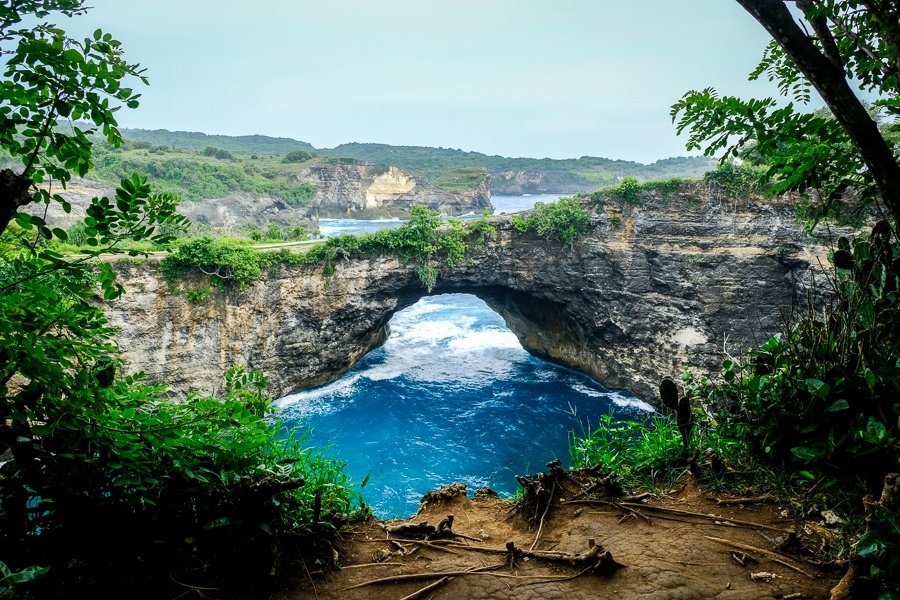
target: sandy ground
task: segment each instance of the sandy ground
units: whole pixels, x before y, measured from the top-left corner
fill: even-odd
[[[579,569],[535,559],[520,560],[514,569],[507,564],[506,543],[513,540],[517,548],[528,550],[534,542],[539,527],[529,524],[510,504],[486,493],[471,499],[461,494],[424,503],[414,521],[436,524],[449,514],[454,514],[453,532],[481,540],[458,539],[431,543],[390,541],[384,523],[374,520],[357,524],[334,549],[341,569],[323,574],[301,559],[291,564],[285,587],[274,596],[277,600],[447,598],[547,599],[576,600],[592,598],[702,599],[779,599],[824,598],[843,573],[840,569],[822,570],[795,553],[779,550],[778,542],[794,530],[808,548],[822,543],[829,533],[818,524],[788,518],[772,503],[718,504],[689,479],[672,495],[623,504],[599,503],[588,504],[555,500],[545,519],[535,551],[577,553],[588,550],[590,539],[603,546],[623,568],[602,575],[589,571],[574,577]],[[402,575],[420,575],[418,579],[390,581],[355,587],[377,579]],[[470,569],[494,567],[498,569],[457,574]],[[458,573],[444,579],[441,573]]]

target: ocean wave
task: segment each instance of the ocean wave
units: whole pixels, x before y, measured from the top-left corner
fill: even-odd
[[[630,395],[626,395],[617,391],[611,391],[609,394],[609,399],[616,405],[621,407],[636,408],[648,412],[655,412],[656,409],[648,403],[636,397]]]
[[[356,391],[356,385],[362,375],[358,373],[343,377],[329,384],[308,390],[306,390],[277,399],[272,404],[275,408],[286,411],[291,419],[332,413],[340,408],[341,403],[334,400],[341,398],[350,398]]]
[[[462,352],[485,351],[496,349],[517,349],[522,351],[523,355],[527,354],[522,347],[517,337],[509,330],[486,329],[484,330],[471,330],[465,333],[465,335],[451,339],[448,344],[449,349],[454,352]]]

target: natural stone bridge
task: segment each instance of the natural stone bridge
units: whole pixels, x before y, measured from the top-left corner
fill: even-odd
[[[586,373],[609,387],[628,389],[653,403],[660,378],[678,375],[684,365],[713,372],[723,359],[723,348],[737,355],[777,331],[781,311],[806,302],[806,287],[826,250],[820,240],[807,237],[793,219],[791,206],[781,203],[692,196],[665,203],[650,199],[626,215],[613,209],[592,218],[592,231],[571,247],[515,231],[507,219],[497,220],[498,234],[468,265],[443,269],[433,294],[457,292],[476,294],[501,315],[527,351]],[[212,392],[227,367],[240,363],[268,373],[274,395],[332,381],[385,339],[391,315],[428,294],[418,281],[414,267],[391,257],[344,260],[330,278],[317,266],[285,266],[247,291],[213,295],[198,304],[171,293],[155,265],[121,263],[116,267],[129,293],[106,309],[112,323],[121,327],[120,343],[126,363],[181,392],[191,389]]]

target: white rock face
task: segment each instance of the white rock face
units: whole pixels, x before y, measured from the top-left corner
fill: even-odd
[[[337,161],[313,164],[300,172],[293,179],[299,182],[307,182],[316,186],[317,192],[309,206],[321,217],[369,218],[388,215],[405,216],[412,205],[424,205],[431,209],[452,216],[487,210],[491,211],[489,180],[485,179],[482,185],[458,192],[450,192],[436,188],[423,179],[414,176],[394,166],[363,162],[346,163]]]

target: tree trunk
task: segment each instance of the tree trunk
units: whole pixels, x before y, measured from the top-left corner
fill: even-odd
[[[877,185],[883,201],[896,227],[900,227],[900,166],[877,126],[849,85],[844,72],[823,54],[798,25],[782,0],[737,0],[769,33],[780,45],[819,93],[838,121],[844,128],[857,148]]]
[[[15,173],[9,169],[2,169],[0,173],[0,235],[5,231],[9,223],[19,208],[32,202],[33,198],[30,189],[32,184],[31,180]]]

